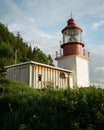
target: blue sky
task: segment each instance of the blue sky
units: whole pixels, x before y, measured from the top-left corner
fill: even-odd
[[[81,27],[83,30],[83,37],[86,49],[91,52],[91,60],[89,65],[90,69],[90,75],[91,83],[93,83],[104,84],[104,1],[102,0],[49,0],[0,0],[0,20],[3,24],[8,25],[9,30],[15,34],[19,31],[25,41],[29,43],[32,47],[36,47],[37,46],[47,54],[51,54],[54,60],[56,51],[59,50],[59,41],[62,40],[62,36],[61,31],[66,25],[67,20],[70,18],[71,10],[73,14],[73,18],[77,21],[77,25]]]

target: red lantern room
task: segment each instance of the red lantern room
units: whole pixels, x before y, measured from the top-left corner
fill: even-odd
[[[70,18],[67,22],[67,26],[62,30],[63,38],[63,45],[62,43],[61,48],[63,48],[63,56],[67,56],[77,54],[82,54],[83,53],[83,49],[84,45],[82,41],[82,29],[76,25],[76,21],[72,18]]]

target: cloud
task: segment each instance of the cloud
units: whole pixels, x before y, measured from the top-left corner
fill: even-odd
[[[104,20],[102,20],[102,21],[94,23],[93,25],[93,29],[95,29],[95,30],[104,25]]]
[[[100,66],[102,67],[97,67],[96,70],[101,73],[102,71],[104,74],[104,66]]]
[[[14,4],[11,0],[7,1],[9,0],[2,0],[0,1],[0,5],[1,11],[0,12],[1,20],[6,23],[7,21],[7,23],[15,21],[19,16],[19,14],[22,14],[22,11],[15,5],[17,4]]]
[[[91,83],[104,84],[104,59],[103,61],[104,57],[104,45],[96,45],[95,47],[93,46],[91,47],[90,45],[91,55],[91,61],[89,62],[90,72],[90,77]]]

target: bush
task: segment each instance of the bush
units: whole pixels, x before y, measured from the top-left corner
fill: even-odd
[[[90,88],[92,87],[86,88],[81,88],[61,90],[54,90],[49,88],[44,90],[38,90],[31,88],[23,83],[5,79],[0,79],[0,89],[1,93],[0,98],[0,129],[3,130],[9,130],[7,129],[16,130],[64,130],[99,130],[97,129],[103,130],[104,128],[104,90],[100,88]]]

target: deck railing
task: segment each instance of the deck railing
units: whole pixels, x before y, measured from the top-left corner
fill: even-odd
[[[82,55],[87,57],[90,58],[90,52],[84,49],[82,51]],[[56,58],[60,58],[63,57],[63,53],[61,49],[60,53],[58,50],[56,53]]]

